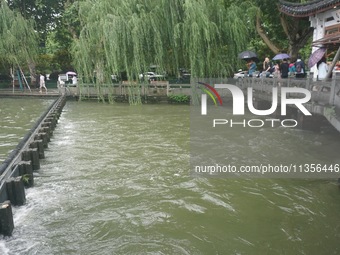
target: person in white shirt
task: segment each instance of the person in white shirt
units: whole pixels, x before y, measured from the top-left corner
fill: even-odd
[[[324,57],[317,63],[318,73],[318,80],[324,80],[326,77],[329,69],[327,64],[326,62],[326,58]]]
[[[39,92],[42,93],[42,89],[44,88],[47,94],[47,89],[45,85],[45,76],[42,74],[40,74],[40,88]]]
[[[72,78],[72,85],[76,85],[77,83],[77,77],[74,75]]]

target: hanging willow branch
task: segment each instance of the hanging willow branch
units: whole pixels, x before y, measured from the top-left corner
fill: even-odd
[[[33,21],[27,20],[23,18],[20,14],[13,11],[9,9],[5,0],[1,0],[0,3],[0,51],[1,61],[13,65],[19,65],[28,64],[36,58],[37,54],[38,44],[37,35],[34,29],[34,25]]]
[[[74,56],[76,69],[87,81],[92,81],[94,74],[101,74],[96,80],[97,86],[110,81],[110,75],[114,73],[126,72],[129,81],[136,80],[139,73],[146,72],[151,64],[168,73],[177,74],[178,68],[183,67],[190,69],[192,77],[224,77],[238,64],[237,56],[239,52],[244,51],[249,40],[249,29],[254,29],[252,13],[249,3],[235,4],[225,7],[225,1],[219,0],[124,0],[105,0],[99,1],[87,0],[79,3],[79,18],[82,28],[79,38],[75,42],[72,52]],[[137,98],[139,89],[131,87],[132,98]],[[136,99],[133,103],[141,101]]]

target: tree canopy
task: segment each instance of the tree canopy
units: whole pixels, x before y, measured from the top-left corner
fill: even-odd
[[[237,58],[238,53],[245,50],[253,50],[258,52],[260,57],[269,56],[285,51],[294,55],[310,41],[312,31],[307,19],[295,19],[279,13],[277,1],[265,0],[232,1],[225,0],[90,0],[9,0],[1,2],[7,3],[12,11],[4,15],[2,19],[22,20],[18,23],[11,21],[12,26],[22,24],[27,20],[26,27],[32,31],[33,26],[39,37],[39,47],[33,50],[25,40],[32,40],[32,36],[20,42],[5,36],[4,42],[8,47],[12,44],[17,49],[21,48],[20,44],[28,46],[26,54],[39,50],[44,63],[37,63],[45,69],[58,70],[75,69],[84,77],[91,78],[96,72],[97,82],[101,83],[109,80],[111,74],[125,73],[130,80],[134,80],[139,73],[147,71],[150,65],[157,67],[159,72],[165,72],[176,75],[178,68],[190,69],[193,76],[201,77],[206,76],[221,77],[230,75],[244,63]],[[20,38],[13,30],[13,37]],[[301,0],[291,0],[296,3]],[[18,33],[23,34],[20,29]]]
[[[19,13],[26,19],[30,19],[35,21],[35,28],[39,35],[40,42],[40,46],[44,46],[47,38],[48,32],[60,25],[60,21],[62,16],[63,11],[64,3],[69,1],[61,0],[7,0],[8,5],[10,9]]]
[[[189,68],[193,76],[226,76],[238,62],[237,54],[246,49],[249,38],[249,30],[255,30],[254,23],[250,22],[254,17],[255,11],[250,2],[243,2],[239,4],[231,4],[226,6],[223,0],[208,1],[204,0],[175,0],[171,1],[165,0],[146,0],[142,1],[132,0],[121,1],[117,0],[105,0],[101,1],[87,0],[79,4],[79,14],[81,31],[79,37],[75,42],[73,52],[76,68],[88,76],[95,70],[97,75],[102,71],[109,74],[125,71],[130,79],[134,79],[136,74],[143,72],[151,65],[155,65],[162,71],[176,73],[179,67]]]

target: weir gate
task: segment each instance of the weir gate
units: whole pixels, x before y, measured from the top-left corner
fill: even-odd
[[[42,115],[31,129],[25,136],[4,162],[0,166],[0,234],[7,236],[11,235],[14,228],[12,209],[12,205],[17,206],[23,205],[26,201],[25,188],[32,187],[34,183],[33,175],[33,171],[40,169],[40,159],[45,158],[44,151],[47,146],[53,131],[56,126],[58,119],[65,104],[66,99],[63,95],[54,101],[50,106]]]
[[[25,194],[25,188],[33,186],[34,182],[33,177],[33,171],[40,169],[40,159],[44,158],[44,149],[47,148],[49,140],[58,121],[60,115],[68,97],[79,98],[81,93],[83,98],[99,98],[99,92],[97,87],[91,84],[83,84],[82,86],[76,87],[64,87],[49,93],[48,96],[56,96],[56,100],[45,112],[8,157],[0,166],[0,233],[6,236],[10,236],[14,228],[12,209],[12,205],[17,206],[23,205],[26,201]],[[146,98],[166,98],[172,95],[192,95],[192,87],[196,87],[199,81],[206,82],[213,86],[214,84],[231,83],[246,91],[250,86],[254,92],[254,101],[257,108],[269,109],[268,105],[272,100],[272,91],[273,87],[298,87],[308,89],[311,93],[311,101],[303,105],[316,117],[324,117],[340,132],[340,80],[337,75],[331,80],[326,82],[316,81],[309,79],[300,79],[246,78],[237,80],[227,81],[216,79],[207,79],[197,80],[193,79],[191,85],[185,84],[178,84],[170,85],[166,82],[153,83],[146,87],[141,85],[124,83],[117,85],[107,85],[102,87],[100,92],[101,97],[124,98],[128,97],[130,86],[134,86],[133,90],[140,89],[139,93]],[[6,91],[0,91],[0,96],[18,96],[17,93]],[[304,124],[304,116],[295,108],[296,117],[300,122]],[[20,96],[31,96],[35,93],[21,91]],[[34,96],[47,96],[38,93]],[[297,98],[300,95],[290,95]]]

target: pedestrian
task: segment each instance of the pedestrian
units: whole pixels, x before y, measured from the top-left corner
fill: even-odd
[[[72,78],[72,85],[77,85],[77,77],[75,74]]]
[[[248,75],[249,77],[253,77],[253,75],[257,68],[256,64],[253,59],[250,59],[247,64],[248,68]]]
[[[282,63],[280,64],[280,68],[281,78],[286,79],[284,78],[288,78],[289,69],[289,65],[287,59],[283,59]]]
[[[295,77],[298,78],[305,78],[306,76],[305,64],[303,60],[302,60],[300,55],[298,55],[297,60],[295,63],[296,74]]]
[[[292,60],[290,64],[289,65],[289,75],[291,76],[295,75],[296,70],[295,67],[295,60]]]
[[[44,88],[46,92],[47,95],[47,89],[45,85],[45,76],[42,74],[40,74],[40,88],[39,92],[42,93],[42,89]]]
[[[270,61],[268,57],[265,57],[264,61],[263,62],[263,76],[269,77],[272,72],[272,67],[273,67],[271,62]]]
[[[278,63],[275,63],[273,67],[273,71],[272,74],[273,78],[277,78],[280,77],[280,67]]]
[[[329,69],[327,63],[326,64],[326,59],[324,55],[318,63],[317,62],[318,76],[318,80],[324,80],[326,77]]]

